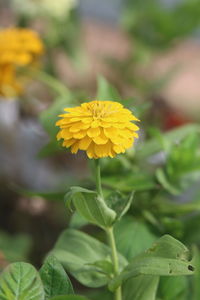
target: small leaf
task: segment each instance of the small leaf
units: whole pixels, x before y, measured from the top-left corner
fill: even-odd
[[[156,176],[160,184],[170,193],[174,195],[179,195],[181,192],[182,191],[178,189],[169,182],[165,174],[161,168],[158,168],[156,171]]]
[[[65,271],[62,266],[57,259],[53,256],[48,256],[40,270],[40,275],[43,282],[46,298],[44,299],[48,299],[51,297],[58,295],[65,295],[72,294],[74,293],[72,285]]]
[[[79,187],[72,187],[65,197],[65,199],[69,204],[71,200],[72,201],[78,213],[88,220],[90,222],[99,226],[103,228],[107,228],[111,226],[114,222],[116,218],[116,213],[106,205],[105,201],[95,192]]]
[[[96,267],[99,271],[100,272],[104,273],[108,275],[112,275],[113,273],[113,264],[109,261],[104,260],[100,260],[93,263],[89,264],[88,265]]]
[[[99,76],[98,79],[98,87],[96,99],[107,100],[117,101],[121,100],[121,98],[117,90],[109,83],[108,82],[103,76]]]
[[[44,300],[44,291],[42,283],[38,273],[33,266],[27,263],[18,262],[10,265],[4,270],[0,277],[0,299],[3,300]]]
[[[111,252],[109,247],[96,239],[84,233],[77,230],[71,229],[67,229],[62,233],[57,242],[52,252],[57,258],[72,275],[85,286],[94,287],[98,287],[106,285],[108,282],[108,277],[100,272],[99,272],[97,268],[91,265],[104,260],[111,262]],[[126,259],[123,256],[118,254],[119,258],[120,266],[120,271],[127,263]]]
[[[119,220],[127,212],[131,205],[133,199],[134,193],[133,191],[129,196],[124,195],[118,191],[115,191],[109,195],[106,200],[107,203],[110,208],[115,211],[117,215],[117,219]]]

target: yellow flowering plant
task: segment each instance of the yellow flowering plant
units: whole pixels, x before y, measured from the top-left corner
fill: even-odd
[[[13,97],[18,95],[23,92],[23,87],[27,79],[27,76],[23,76],[19,74],[19,69],[25,67],[35,67],[38,63],[39,57],[43,54],[44,50],[44,46],[37,33],[32,30],[28,29],[18,28],[8,28],[0,30],[0,96],[7,98]]]
[[[128,197],[114,190],[111,194],[105,193],[102,187],[100,169],[101,159],[108,157],[111,159],[131,148],[138,137],[138,133],[139,127],[135,123],[139,121],[130,110],[125,108],[121,103],[112,101],[99,101],[95,100],[93,101],[84,103],[79,106],[64,109],[65,113],[58,116],[61,118],[56,124],[60,129],[57,135],[57,139],[62,141],[62,146],[70,149],[71,153],[76,154],[78,150],[82,150],[86,152],[88,158],[94,160],[95,171],[96,191],[89,190],[81,187],[71,187],[65,197],[65,202],[68,208],[74,207],[79,214],[88,222],[100,227],[106,233],[108,241],[108,245],[103,255],[98,247],[102,250],[105,246],[98,241],[77,230],[67,229],[59,239],[53,251],[54,254],[72,275],[85,286],[92,287],[96,287],[107,286],[110,291],[114,293],[115,300],[128,299],[138,299],[138,293],[141,293],[141,282],[147,282],[147,290],[156,294],[160,275],[166,276],[189,275],[193,274],[194,268],[189,262],[187,256],[188,251],[186,247],[174,238],[168,235],[162,237],[147,251],[141,254],[132,261],[128,261],[124,256],[117,251],[114,231],[115,225],[126,213],[132,203],[133,197],[133,192]],[[134,286],[139,284],[138,291],[126,283],[131,281]],[[71,242],[77,250],[69,246]],[[148,277],[152,275],[153,283]],[[80,259],[84,259],[79,264]]]
[[[119,155],[124,156],[126,151],[134,145],[134,140],[140,137],[137,117],[120,103],[113,101],[94,101],[83,103],[81,105],[64,109],[65,113],[61,114],[61,107],[57,122],[52,124],[50,130],[58,128],[57,139],[62,141],[63,149],[68,148],[75,155],[80,149],[85,152],[94,168],[94,180],[96,184],[96,189],[92,190],[77,186],[72,186],[65,195],[64,199],[67,208],[74,211],[74,217],[84,224],[95,226],[104,235],[93,236],[94,231],[89,226],[89,231],[92,235],[76,228],[81,228],[71,221],[68,228],[60,235],[54,247],[45,260],[39,272],[31,264],[20,262],[11,264],[0,274],[0,300],[28,299],[41,300],[99,300],[103,298],[107,300],[113,299],[118,300],[156,300],[159,283],[162,276],[167,277],[174,276],[173,282],[180,283],[183,277],[178,275],[194,275],[194,261],[190,261],[188,248],[170,235],[165,235],[157,240],[140,224],[133,221],[133,217],[126,215],[130,207],[134,210],[135,206],[133,199],[138,196],[134,194],[133,188],[127,193],[119,192],[116,186],[110,193],[104,180],[102,185],[100,168],[106,159],[112,161]],[[76,295],[70,280],[65,272],[65,270],[84,286],[91,289],[91,293],[87,291],[87,297]],[[141,251],[141,245],[137,245],[137,226],[140,226],[141,239],[144,246]],[[51,119],[47,113],[46,118],[49,123]],[[147,237],[148,241],[142,240]]]

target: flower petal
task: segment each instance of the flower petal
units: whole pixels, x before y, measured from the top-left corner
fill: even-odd
[[[93,141],[97,144],[106,144],[108,141],[108,139],[105,135],[101,129],[101,132],[99,136],[93,138]]]
[[[92,141],[93,140],[86,135],[85,137],[80,140],[79,145],[79,149],[82,150],[87,150],[89,146]]]
[[[87,131],[87,135],[92,138],[95,137],[99,136],[101,132],[99,127],[95,128],[89,128]]]
[[[76,139],[73,139],[73,138],[69,140],[64,140],[62,145],[65,147],[69,147],[75,143],[76,141]]]
[[[79,148],[79,141],[75,142],[71,147],[71,153],[77,154],[76,153],[78,152]]]
[[[86,152],[87,152],[87,156],[90,158],[95,158],[96,156],[94,149],[95,145],[92,141],[91,143]]]
[[[87,131],[86,130],[82,130],[76,133],[73,133],[73,138],[80,139],[84,138],[86,135]]]

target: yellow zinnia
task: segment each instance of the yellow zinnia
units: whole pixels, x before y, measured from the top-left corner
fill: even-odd
[[[28,29],[20,28],[8,28],[0,30],[0,64],[14,64],[18,66],[23,66],[32,63],[43,53],[44,49],[43,45],[37,33],[32,30]]]
[[[109,101],[94,101],[84,103],[79,106],[72,108],[65,108],[66,113],[58,116],[63,118],[55,124],[61,128],[57,135],[57,140],[63,139],[63,147],[70,147],[71,153],[77,153],[78,150],[84,150],[89,158],[113,157],[120,153],[124,153],[126,149],[130,148],[133,144],[135,138],[139,138],[137,132],[140,128],[130,121],[139,121],[132,113],[131,111],[123,107],[123,105],[117,102]]]
[[[33,31],[28,29],[16,28],[9,28],[0,30],[0,96],[3,96],[5,98],[15,97],[17,95],[21,94],[23,90],[23,86],[25,77],[19,75],[19,71],[20,67],[25,67],[29,66],[33,67],[37,64],[39,56],[40,57],[44,50],[43,44],[39,37],[37,33]]]
[[[12,97],[14,97],[22,92],[22,86],[20,81],[16,79],[16,77],[15,68],[11,65],[9,64],[5,64],[7,65],[0,65],[0,96],[7,98]]]

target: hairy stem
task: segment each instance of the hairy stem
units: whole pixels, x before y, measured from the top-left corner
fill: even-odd
[[[96,159],[95,161],[95,165],[96,169],[95,167],[96,182],[97,193],[103,198],[103,193],[101,183],[101,179],[100,164],[99,159]]]
[[[116,246],[113,230],[113,228],[108,228],[106,232],[107,232],[108,241],[111,249],[112,263],[113,261],[114,274],[117,275],[118,275],[119,271],[119,267],[117,251]],[[120,300],[122,299],[121,286],[120,287],[119,286],[115,292],[115,300]]]
[[[119,265],[117,252],[115,240],[112,226],[111,228],[109,228],[105,229],[107,235],[109,246],[110,244],[111,252],[111,256],[113,265],[114,275],[118,275],[119,271]],[[97,192],[104,200],[103,193],[101,183],[101,179],[100,166],[99,159],[98,159],[96,160],[95,161],[95,168],[96,186]],[[122,298],[121,285],[115,292],[115,300],[122,300]]]

